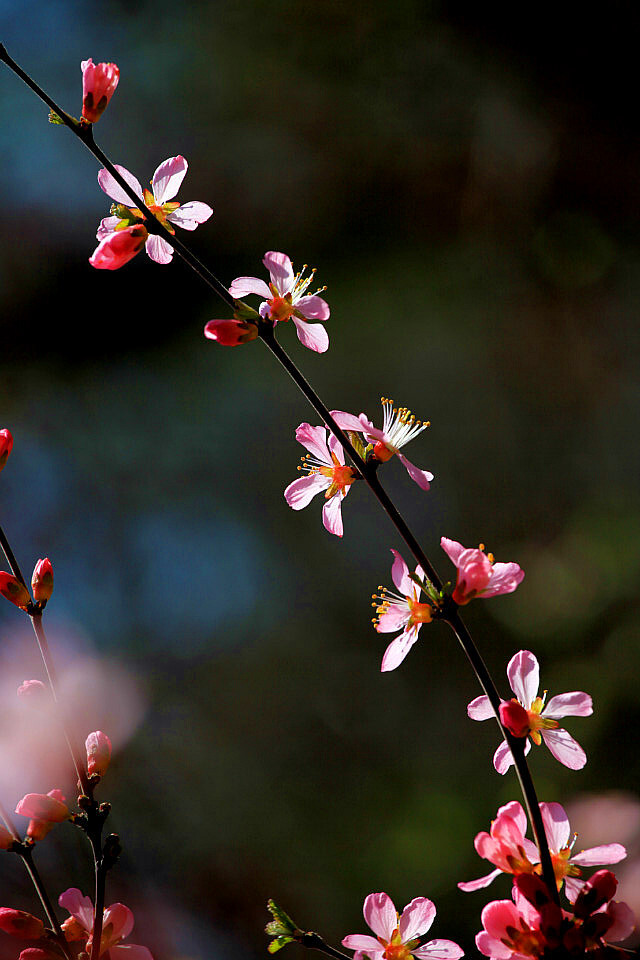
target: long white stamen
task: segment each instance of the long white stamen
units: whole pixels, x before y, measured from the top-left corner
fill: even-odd
[[[408,443],[429,426],[430,422],[417,420],[410,410],[406,407],[394,408],[392,399],[382,397],[381,401],[383,408],[383,423],[384,443],[391,448],[397,450]]]

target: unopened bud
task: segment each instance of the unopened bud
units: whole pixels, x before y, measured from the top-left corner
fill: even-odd
[[[6,933],[19,938],[31,940],[38,939],[42,936],[44,928],[42,921],[30,914],[23,911],[10,908],[2,907],[0,910],[0,929]]]
[[[108,104],[117,86],[119,79],[119,69],[116,64],[103,62],[95,64],[91,58],[80,63],[83,76],[83,101],[82,118],[86,121],[92,123],[97,121]]]
[[[62,822],[70,818],[71,814],[66,804],[64,796],[60,790],[55,789],[46,794],[26,794],[18,804],[15,811],[19,815],[31,818],[27,830],[27,837],[36,841],[44,838],[56,823]]]
[[[51,596],[53,589],[53,570],[51,562],[48,558],[38,560],[36,564],[33,573],[31,583],[34,600],[43,605],[46,603]]]
[[[0,592],[5,598],[9,600],[21,609],[27,610],[31,604],[31,598],[27,589],[15,576],[4,571],[0,571]]]
[[[224,346],[237,346],[252,341],[258,337],[258,328],[256,324],[239,319],[210,320],[205,326],[204,331],[205,337],[213,340]]]
[[[581,889],[575,901],[574,912],[576,917],[584,919],[613,898],[617,888],[617,880],[614,874],[608,870],[599,870],[591,876]]]
[[[0,472],[5,465],[9,455],[11,452],[13,444],[13,439],[11,433],[7,428],[0,429]]]
[[[512,700],[501,703],[499,710],[500,718],[503,725],[515,738],[522,738],[527,736],[531,729],[529,717],[527,712],[517,700]]]
[[[109,737],[101,731],[94,731],[88,735],[85,743],[87,754],[87,767],[89,775],[96,774],[103,776],[109,766],[112,750],[112,746]]]

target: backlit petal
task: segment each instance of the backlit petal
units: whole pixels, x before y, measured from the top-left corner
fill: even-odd
[[[532,702],[537,696],[539,685],[539,666],[536,658],[530,651],[522,650],[513,656],[509,662],[507,669],[507,673],[511,688],[516,697],[525,709],[529,709]]]
[[[557,695],[550,699],[542,712],[543,717],[560,718],[567,716],[590,716],[593,712],[592,699],[590,695],[580,691],[576,691],[568,693]]]
[[[188,165],[184,157],[179,155],[175,157],[169,158],[159,165],[155,171],[152,180],[152,188],[156,203],[160,205],[172,199],[177,194],[186,173]]]
[[[329,345],[329,338],[326,330],[322,324],[310,324],[295,317],[291,317],[296,329],[298,338],[305,347],[315,352],[322,353],[327,352]]]
[[[97,176],[98,182],[102,190],[113,200],[128,207],[133,207],[138,206],[117,182],[108,170],[104,168],[99,171]],[[124,180],[131,188],[134,194],[139,200],[143,200],[143,194],[141,186],[136,177],[125,168],[115,163],[114,166]]]
[[[393,901],[385,892],[369,894],[364,901],[363,910],[364,917],[367,924],[377,936],[388,942],[391,938],[397,926],[397,913]]]
[[[423,897],[413,899],[404,909],[401,915],[399,923],[399,932],[404,943],[426,934],[432,925],[436,914],[436,908],[432,901]]]
[[[554,730],[540,730],[543,739],[552,754],[557,760],[570,769],[577,770],[583,768],[587,761],[586,754],[579,744],[572,738],[566,730],[561,728]]]

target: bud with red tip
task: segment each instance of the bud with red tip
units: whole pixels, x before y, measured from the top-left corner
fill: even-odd
[[[2,907],[0,910],[0,929],[6,933],[22,939],[38,939],[42,936],[44,928],[42,921],[30,914],[23,911],[10,908]]]
[[[47,558],[38,560],[34,568],[31,583],[34,600],[42,606],[44,606],[51,596],[53,589],[53,571],[51,561]]]
[[[517,700],[512,700],[501,703],[499,709],[500,719],[504,727],[515,737],[519,738],[526,737],[529,733],[531,729],[530,719],[528,713]]]
[[[7,428],[0,429],[0,472],[5,465],[9,455],[11,452],[13,444],[13,439],[11,433]]]
[[[137,224],[109,234],[102,239],[89,260],[90,265],[98,269],[116,270],[127,263],[140,252],[148,237],[148,230],[141,224]]]
[[[28,610],[31,604],[31,598],[25,585],[14,576],[5,571],[0,571],[0,594],[20,608],[24,610]]]
[[[94,731],[88,735],[85,743],[87,754],[87,769],[90,776],[94,774],[103,776],[109,765],[112,750],[112,746],[109,737],[101,731]]]
[[[205,337],[214,340],[223,346],[237,346],[251,341],[257,338],[258,334],[257,324],[234,318],[208,321],[204,329]]]
[[[82,119],[90,123],[95,123],[104,111],[110,100],[117,86],[119,79],[119,69],[116,64],[102,62],[95,65],[90,58],[81,62],[81,68],[83,76],[83,100]]]

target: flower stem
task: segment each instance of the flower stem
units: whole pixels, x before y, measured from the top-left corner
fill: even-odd
[[[308,948],[314,949],[324,953],[335,960],[354,960],[351,956],[330,946],[323,939],[319,934],[310,931],[303,934],[295,941]]]

